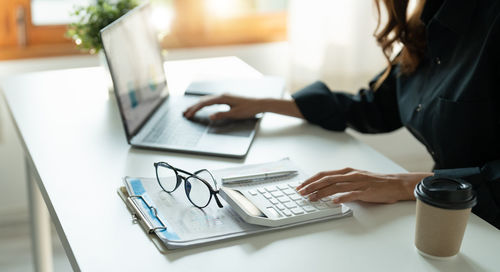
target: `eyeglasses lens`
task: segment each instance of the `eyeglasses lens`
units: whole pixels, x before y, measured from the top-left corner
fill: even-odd
[[[205,207],[209,202],[211,197],[211,193],[209,187],[201,179],[205,181],[213,187],[215,186],[214,181],[211,175],[208,171],[204,170],[199,172],[194,176],[189,177],[186,181],[186,193],[189,198],[194,205],[200,207]]]
[[[162,166],[158,166],[157,169],[157,174],[158,180],[161,186],[165,191],[170,192],[174,191],[176,188],[177,183],[175,171],[167,167]]]

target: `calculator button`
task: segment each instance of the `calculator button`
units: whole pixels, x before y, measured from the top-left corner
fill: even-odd
[[[276,199],[272,198],[268,200],[270,201],[273,205],[275,205],[279,203]]]
[[[259,193],[260,192],[262,194],[266,193],[266,190],[263,188],[259,188],[257,189]]]
[[[280,210],[285,210],[286,209],[284,205],[280,203],[275,206]]]
[[[271,207],[267,207],[267,211],[274,217],[282,217],[280,213],[277,212],[275,208]]]
[[[257,193],[255,190],[250,190],[248,191],[250,195],[254,196],[258,194]]]
[[[284,190],[289,188],[287,184],[280,184],[282,185],[278,185],[277,188],[281,190]]]
[[[271,193],[273,195],[271,196],[278,197],[283,196],[283,192],[282,194],[280,191],[276,191]]]
[[[293,202],[286,202],[288,203],[284,203],[285,207],[289,208],[290,209],[297,207],[297,205]]]
[[[322,203],[317,203],[313,205],[315,206],[313,207],[315,207],[319,210],[327,209],[328,207],[326,204]]]
[[[273,192],[277,190],[276,187],[273,186],[269,186],[265,188],[268,192]]]
[[[311,204],[312,203],[306,200],[300,200],[296,202],[299,206],[310,206]]]
[[[289,196],[291,199],[295,201],[303,199],[300,195],[297,194]]]
[[[337,207],[341,207],[340,206],[339,204],[336,204],[332,202],[330,202],[326,203],[327,206],[331,208]]]
[[[288,195],[296,194],[296,191],[292,189],[288,188],[284,190],[283,189],[283,194],[284,192],[287,196]]]
[[[312,206],[309,205],[301,207],[307,212],[312,212],[317,211],[315,210],[317,209]]]
[[[283,210],[282,213],[289,217],[290,216],[292,216],[292,212],[291,212],[288,210]]]
[[[291,209],[291,212],[296,215],[303,214],[304,212],[302,208],[298,207]]]
[[[288,202],[291,200],[286,196],[281,196],[276,199],[282,203]]]
[[[270,193],[269,193],[264,193],[263,196],[267,199],[273,198],[272,197]]]

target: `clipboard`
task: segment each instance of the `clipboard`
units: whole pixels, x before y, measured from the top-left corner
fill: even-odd
[[[343,218],[352,215],[352,211],[347,207],[343,205],[342,212],[336,215],[275,227],[267,227],[249,224],[242,220],[228,203],[221,199],[225,208],[219,208],[212,202],[207,208],[201,209],[195,207],[188,201],[182,188],[170,193],[163,192],[157,184],[156,178],[123,177],[125,185],[118,188],[118,194],[126,205],[132,216],[133,221],[139,224],[149,238],[161,253],[166,253],[175,249],[187,248],[205,245],[221,241],[239,238],[266,232],[274,231],[329,220]],[[220,181],[220,176],[225,175],[230,172],[237,172],[254,171],[261,168],[270,169],[297,168],[287,159],[286,159],[270,163],[243,166],[212,171],[216,179]]]
[[[130,196],[125,186],[122,186],[118,188],[117,192],[120,197],[124,202],[127,208],[132,216],[132,221],[137,224],[139,224],[145,233],[161,253],[167,253],[168,249],[163,242],[155,233],[155,228],[151,224],[149,220],[138,208],[138,207],[132,200],[135,196]]]

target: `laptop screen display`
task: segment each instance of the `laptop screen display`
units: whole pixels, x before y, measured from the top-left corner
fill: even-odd
[[[159,45],[155,31],[151,24],[151,10],[150,5],[144,5],[130,12],[103,30],[101,34],[108,64],[112,75],[115,90],[128,137],[135,134],[163,100],[167,94],[166,81]]]

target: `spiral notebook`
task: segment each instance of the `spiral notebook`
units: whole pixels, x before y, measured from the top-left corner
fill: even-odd
[[[271,231],[322,221],[341,218],[352,215],[352,211],[348,207],[344,206],[339,214],[322,218],[300,222],[278,227],[266,227],[249,224],[242,220],[230,205],[221,198],[224,208],[219,208],[215,203],[211,203],[204,209],[195,208],[188,200],[182,187],[170,194],[161,190],[155,178],[129,177],[123,177],[125,186],[119,188],[118,193],[127,206],[136,222],[140,224],[151,240],[161,252],[165,252],[174,249],[191,247]],[[211,171],[218,183],[221,184],[220,177],[253,171],[260,172],[272,170],[297,170],[301,172],[289,159],[283,159],[275,162],[241,166]]]

